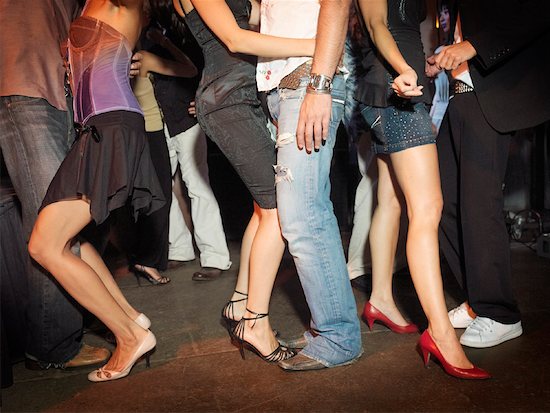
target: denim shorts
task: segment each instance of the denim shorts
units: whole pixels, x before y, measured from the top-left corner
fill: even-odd
[[[363,105],[361,112],[362,116],[370,127],[373,138],[373,152],[377,154],[388,154],[404,150],[410,148],[427,144],[434,144],[436,141],[436,137],[432,129],[432,122],[425,104],[421,102],[414,104],[408,101],[404,101],[396,105],[385,107],[376,107]]]

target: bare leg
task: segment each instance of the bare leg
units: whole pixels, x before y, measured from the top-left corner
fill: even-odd
[[[279,223],[277,209],[263,209],[255,204],[254,214],[259,217],[259,224],[253,240],[250,252],[250,265],[248,285],[248,299],[247,308],[256,313],[268,313],[272,290],[277,272],[281,261],[285,246]],[[273,333],[268,316],[254,321],[247,321],[244,338],[255,346],[262,354],[267,355],[276,349],[279,345]],[[245,317],[254,318],[255,314],[246,311]]]
[[[29,251],[32,257],[51,273],[70,295],[102,321],[114,334],[117,340],[117,348],[106,366],[108,370],[120,371],[126,366],[133,355],[136,348],[147,336],[147,332],[136,324],[126,313],[109,291],[99,275],[84,261],[72,253],[70,249],[70,242],[91,220],[88,203],[83,200],[59,201],[48,206],[41,211],[36,222],[29,244]]]
[[[450,323],[444,298],[439,256],[438,229],[443,204],[441,190],[436,148],[434,144],[417,147],[391,154],[391,163],[403,192],[406,200],[409,223],[407,242],[407,257],[412,278],[420,301],[429,323],[428,329],[441,352],[448,362],[457,367],[466,368],[473,367],[464,352]]]
[[[392,283],[396,251],[399,234],[399,227],[401,212],[401,206],[398,194],[400,190],[390,168],[388,156],[379,156],[377,160],[378,172],[378,189],[377,194],[378,202],[373,217],[369,235],[372,259],[372,292],[369,300],[371,304],[383,313],[396,324],[404,326],[408,324],[399,311],[394,301],[392,289]]]
[[[141,314],[133,308],[127,301],[106,265],[101,257],[90,243],[84,241],[81,245],[81,259],[85,262],[92,268],[102,281],[109,292],[128,316],[133,320],[134,320]]]

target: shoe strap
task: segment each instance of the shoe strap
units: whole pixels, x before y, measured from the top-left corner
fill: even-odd
[[[249,294],[240,292],[241,291],[234,290],[234,292],[240,295],[244,296],[244,298],[233,300],[228,301],[222,310],[222,316],[227,318],[234,319],[234,306],[233,308],[234,303],[242,302],[247,300]]]
[[[249,321],[254,321],[251,327],[252,328],[254,327],[257,320],[263,318],[267,317],[270,314],[266,313],[258,313],[251,310],[250,310],[247,306],[246,311],[254,315],[253,317],[242,317],[242,320]]]

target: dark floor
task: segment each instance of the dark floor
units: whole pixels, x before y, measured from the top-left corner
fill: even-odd
[[[220,310],[233,289],[238,265],[238,243],[232,242],[231,246],[233,266],[220,280],[202,283],[192,282],[191,275],[200,265],[194,261],[167,273],[173,280],[168,286],[138,288],[134,278],[122,275],[117,276],[123,291],[132,303],[151,318],[158,343],[150,370],[142,362],[135,367],[129,377],[115,382],[93,384],[86,380],[87,369],[80,371],[28,371],[22,363],[14,366],[14,386],[2,390],[3,412],[59,411],[72,412],[92,411],[103,412],[128,411],[153,412],[222,412],[231,411],[266,412],[439,411],[550,411],[550,261],[519,244],[512,245],[516,293],[523,313],[524,335],[490,350],[466,349],[471,360],[491,372],[495,378],[482,382],[460,381],[447,375],[434,362],[426,370],[415,348],[418,335],[399,336],[378,325],[371,333],[362,323],[364,355],[358,362],[350,366],[305,373],[287,373],[248,352],[244,361],[231,343],[219,319]],[[272,325],[286,336],[300,334],[307,322],[307,309],[291,260],[285,258],[274,290],[271,308]],[[415,322],[426,325],[409,277],[406,273],[395,278],[395,291],[403,312]],[[447,300],[449,308],[458,303],[455,284],[449,279]],[[358,311],[362,309],[368,293],[354,288]],[[106,344],[99,336],[91,333],[84,338],[89,344]]]

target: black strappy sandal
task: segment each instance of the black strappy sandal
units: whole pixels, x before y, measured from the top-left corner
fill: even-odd
[[[274,363],[288,359],[296,355],[297,350],[285,347],[280,344],[274,351],[267,355],[263,355],[256,347],[244,339],[244,334],[246,326],[245,321],[255,321],[250,328],[254,327],[256,320],[267,317],[269,313],[257,313],[252,311],[247,308],[246,310],[250,313],[254,314],[254,317],[242,317],[233,330],[233,337],[238,343],[241,356],[244,360],[244,347],[255,353],[263,360],[270,363]]]
[[[235,293],[243,296],[244,298],[236,300],[231,300],[226,303],[221,312],[221,316],[225,326],[232,340],[234,338],[233,331],[239,321],[235,320],[234,307],[234,303],[246,301],[248,297],[248,293],[243,293],[236,290],[235,289]]]
[[[158,279],[154,277],[146,271],[146,267],[139,264],[135,264],[132,268],[132,272],[133,272],[137,280],[139,286],[141,287],[141,278],[145,278],[148,281],[155,286],[160,286],[168,284],[171,280],[170,278],[161,275]]]

